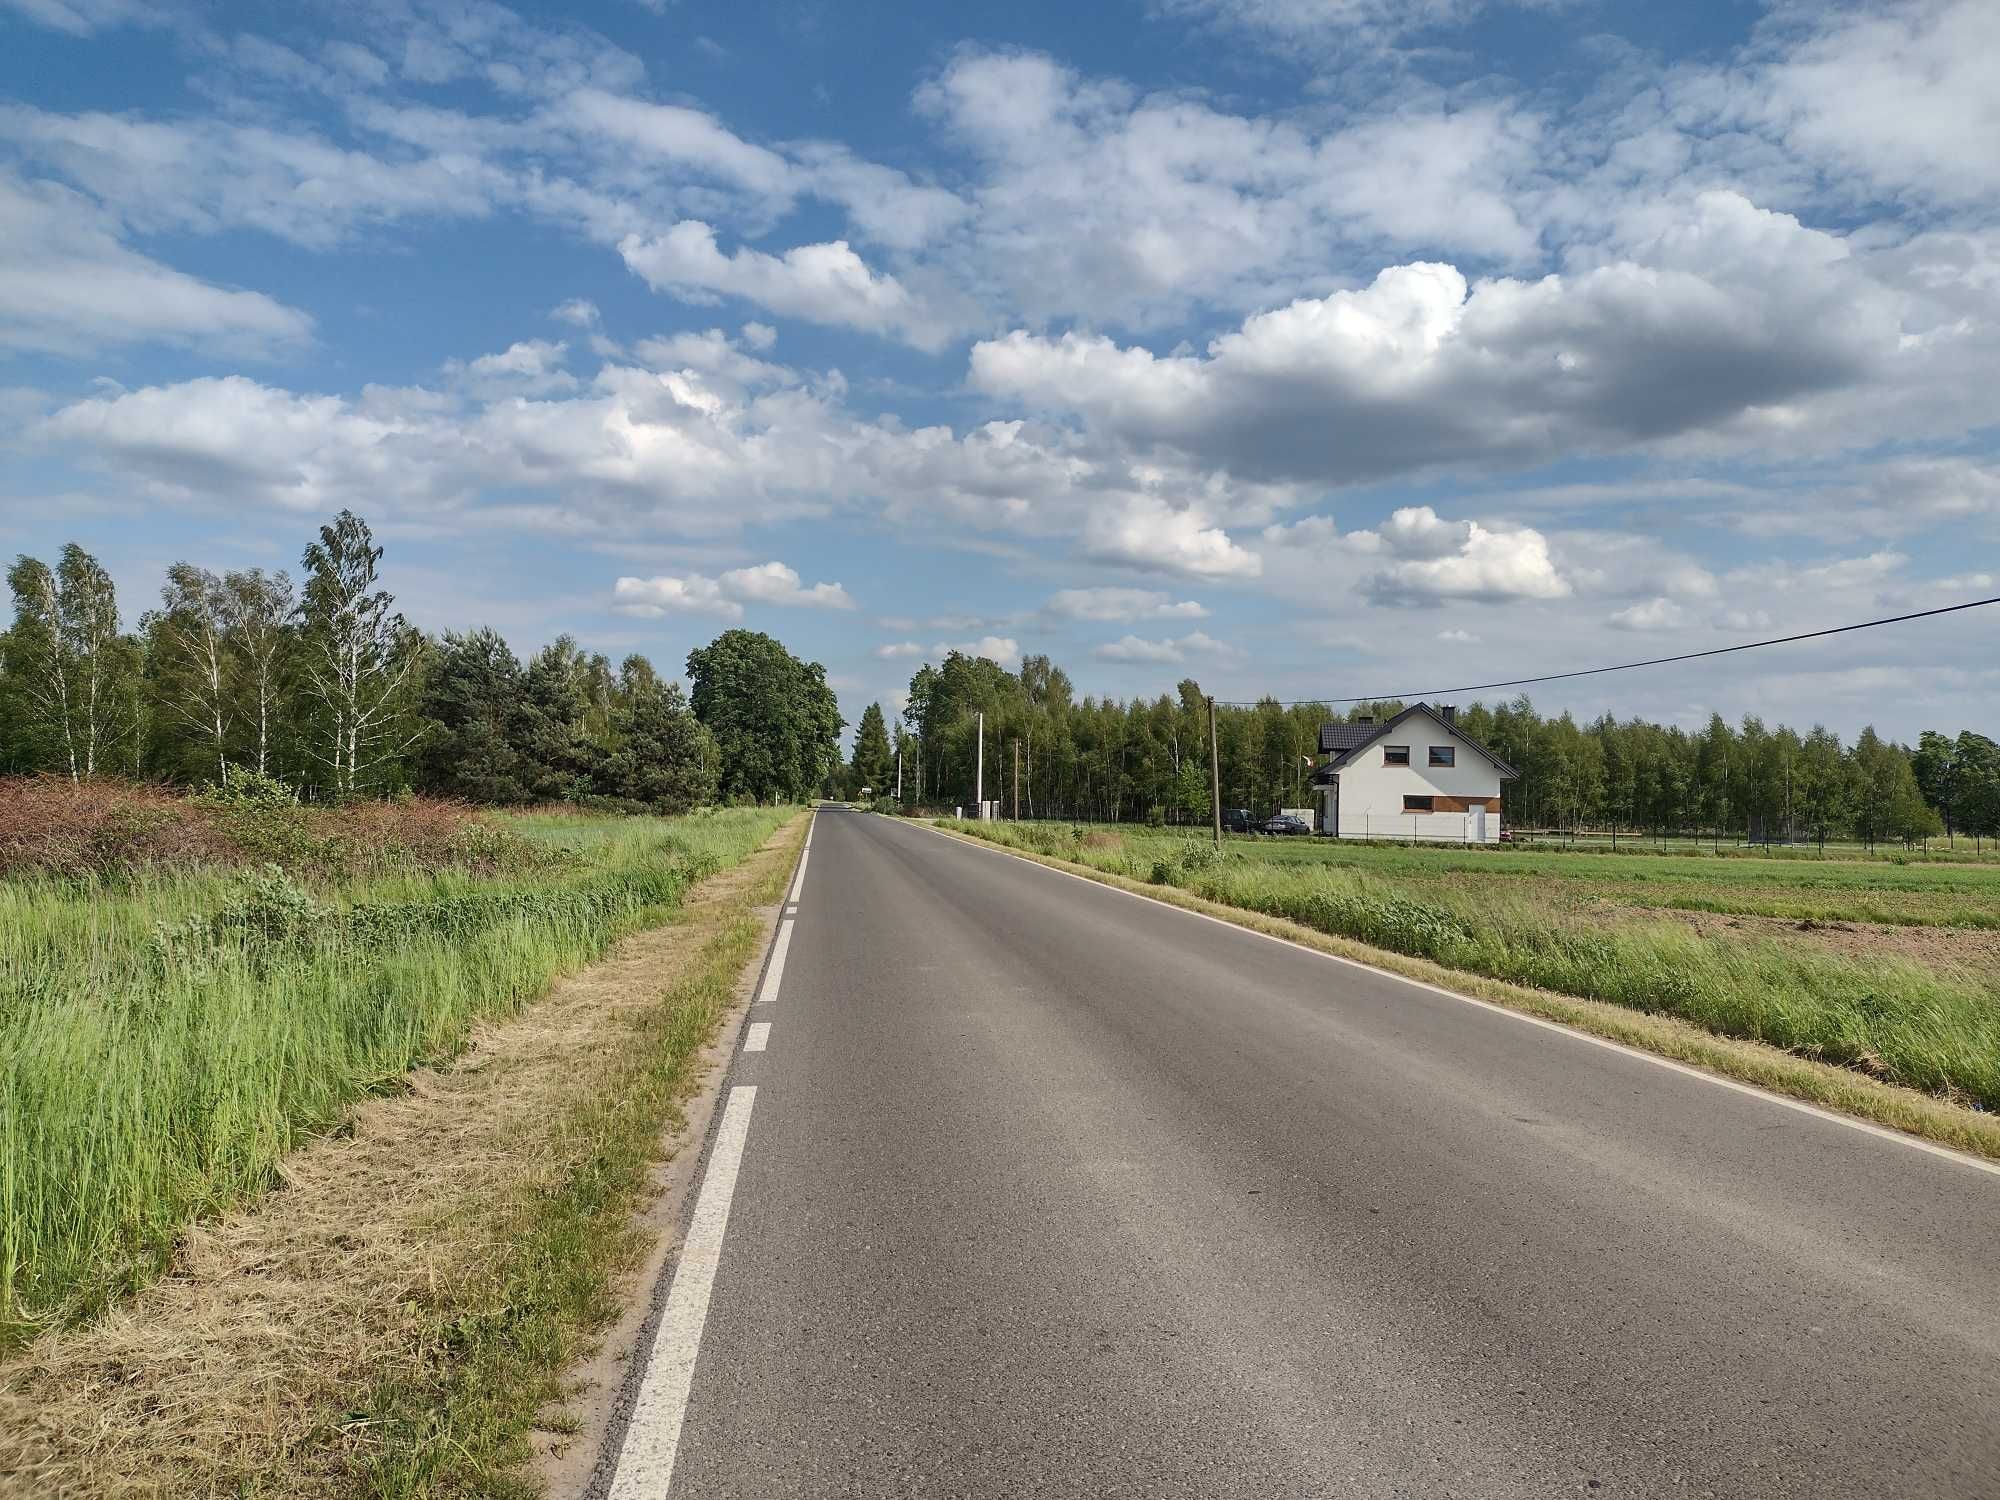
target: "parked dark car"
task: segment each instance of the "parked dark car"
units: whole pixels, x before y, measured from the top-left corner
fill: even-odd
[[[1311,832],[1310,825],[1302,819],[1288,814],[1277,814],[1261,823],[1261,832],[1272,835],[1305,835]]]
[[[1259,831],[1261,825],[1254,817],[1250,809],[1245,808],[1223,809],[1222,823],[1225,832],[1246,834]]]

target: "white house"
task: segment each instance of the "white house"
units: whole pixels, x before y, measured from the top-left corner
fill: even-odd
[[[1519,774],[1457,727],[1454,708],[1417,703],[1388,720],[1323,725],[1319,734],[1322,760],[1313,777],[1320,800],[1319,832],[1350,838],[1416,839],[1457,842],[1498,842],[1501,830],[1501,782]]]

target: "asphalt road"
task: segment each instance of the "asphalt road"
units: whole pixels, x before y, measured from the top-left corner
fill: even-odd
[[[777,1001],[754,1007],[767,1049],[737,1056],[728,1083],[749,1115],[671,1475],[673,1496],[2000,1496],[2000,1176],[1462,1002],[869,814],[820,813]]]

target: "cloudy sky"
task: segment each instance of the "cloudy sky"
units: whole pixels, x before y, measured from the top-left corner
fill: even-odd
[[[290,566],[315,525],[345,505],[376,525],[402,605],[426,627],[492,623],[525,648],[568,629],[593,648],[678,666],[689,647],[740,621],[825,662],[851,719],[945,647],[1054,654],[1087,691],[1152,694],[1190,673],[1223,698],[1404,693],[1706,647],[2000,593],[2000,16],[1992,0],[1883,5],[1597,0],[1019,0],[1009,5],[629,0],[512,9],[481,0],[0,0],[0,552],[84,542],[111,566],[136,617],[170,560]],[[1699,723],[1714,709],[1854,729],[2000,728],[2000,608],[1799,647],[1543,690],[1541,705]]]

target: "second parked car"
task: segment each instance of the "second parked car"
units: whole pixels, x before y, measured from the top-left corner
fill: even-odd
[[[1264,833],[1274,835],[1310,835],[1311,829],[1307,822],[1295,816],[1281,813],[1266,820],[1261,824],[1261,829]]]

